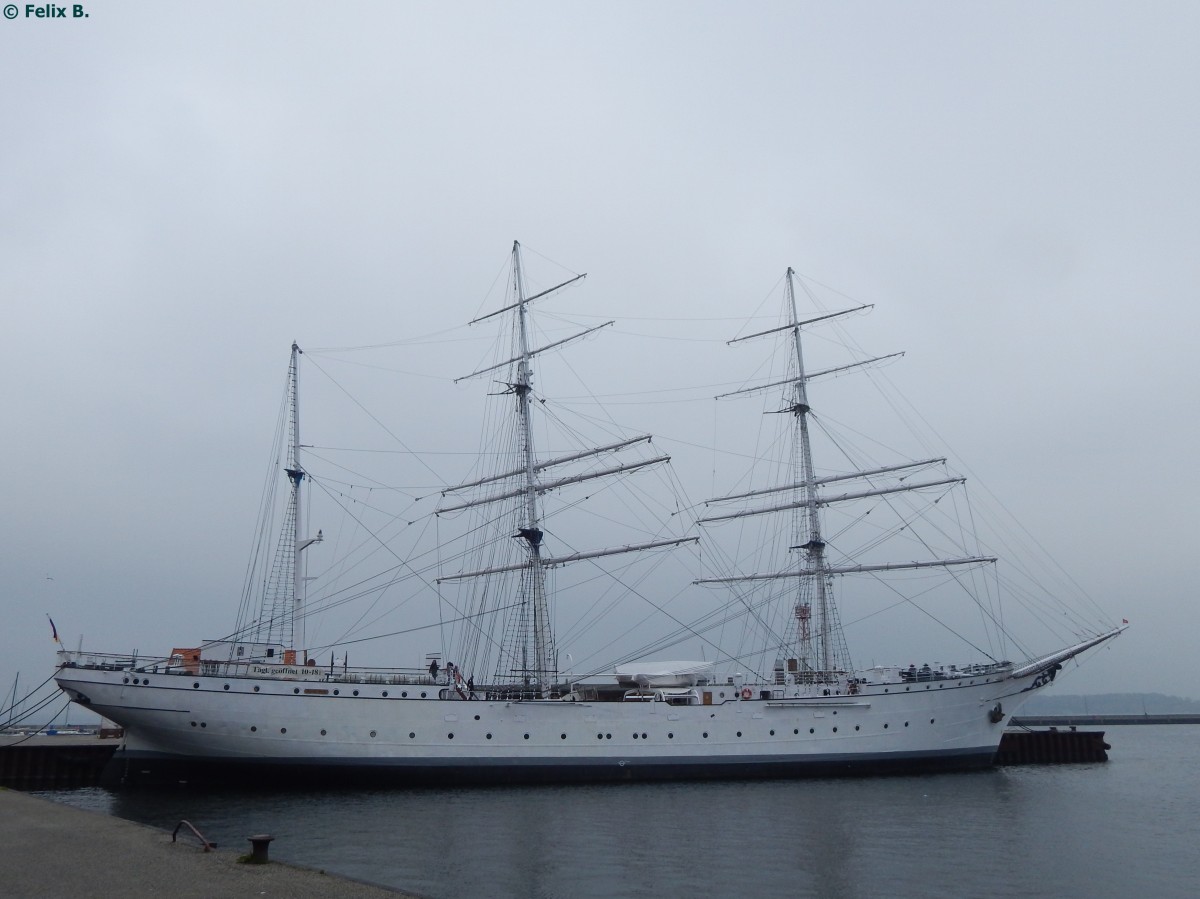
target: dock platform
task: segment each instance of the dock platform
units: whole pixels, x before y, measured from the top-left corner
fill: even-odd
[[[1010,765],[1091,763],[1106,762],[1108,758],[1107,752],[1111,747],[1104,739],[1105,735],[1103,731],[1051,730],[1009,730],[1004,733],[996,757],[996,764],[1000,766]]]
[[[102,738],[92,735],[16,735],[0,734],[0,786],[26,790],[50,790],[94,786],[100,782],[101,775],[121,741],[114,738]]]

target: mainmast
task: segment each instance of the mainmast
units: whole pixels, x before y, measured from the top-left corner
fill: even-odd
[[[651,439],[649,435],[634,436],[540,460],[535,451],[533,432],[533,360],[541,354],[565,345],[614,324],[611,320],[537,347],[531,344],[531,304],[587,277],[582,273],[530,296],[527,292],[520,243],[514,240],[512,251],[511,300],[501,308],[472,320],[472,324],[512,313],[513,355],[458,378],[455,382],[500,370],[506,371],[504,395],[511,394],[516,403],[515,433],[510,432],[514,453],[500,469],[443,490],[443,497],[457,496],[439,505],[439,516],[504,504],[508,512],[490,517],[488,523],[506,521],[503,540],[520,539],[520,549],[511,546],[498,555],[479,555],[480,567],[441,574],[436,583],[461,582],[504,575],[519,577],[514,614],[508,618],[498,651],[496,677],[517,680],[544,698],[550,697],[557,675],[557,652],[550,618],[547,571],[575,562],[670,547],[699,540],[696,536],[659,539],[596,550],[583,550],[552,555],[544,542],[542,496],[567,487],[649,468],[669,462],[670,456],[644,452]],[[481,612],[496,594],[484,584],[475,599]],[[642,447],[643,458],[619,460],[620,454]],[[492,545],[490,538],[484,537],[482,545]]]
[[[523,522],[518,534],[526,543],[528,550],[528,600],[531,606],[534,659],[534,676],[543,696],[548,695],[556,669],[552,633],[549,624],[545,585],[545,569],[541,554],[543,532],[540,527],[536,474],[530,411],[532,381],[531,354],[528,336],[527,306],[519,242],[513,241],[513,286],[517,308],[519,351],[515,382],[509,386],[516,399],[519,425],[521,458],[524,476],[524,505]]]

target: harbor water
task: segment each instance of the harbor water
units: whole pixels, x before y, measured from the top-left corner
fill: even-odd
[[[245,850],[249,834],[273,833],[272,857],[442,899],[568,899],[738,897],[988,897],[992,896],[1191,897],[1200,889],[1200,846],[1194,832],[1200,817],[1200,726],[1109,727],[1110,761],[1098,764],[1007,767],[972,773],[863,779],[426,790],[246,792],[69,790],[38,795],[167,829],[186,818],[220,846]]]

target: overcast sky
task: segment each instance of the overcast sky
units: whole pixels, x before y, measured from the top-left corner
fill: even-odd
[[[872,352],[907,351],[892,376],[966,468],[996,494],[1111,617],[1133,627],[1063,684],[1063,692],[1156,691],[1200,698],[1192,657],[1200,616],[1194,588],[1197,422],[1199,170],[1200,5],[1079,2],[134,3],[89,3],[84,19],[0,19],[0,293],[5,351],[0,356],[0,689],[40,682],[54,667],[47,612],[70,646],[158,654],[232,628],[290,341],[316,348],[388,343],[458,327],[481,312],[514,239],[589,279],[570,302],[618,324],[586,350],[646,389],[708,383],[739,317],[753,313],[788,265],[877,308],[864,325]],[[483,345],[465,341],[391,356],[394,426],[413,449],[441,450],[475,430],[474,387],[449,384],[480,361]],[[702,444],[705,429],[656,411],[657,430]]]

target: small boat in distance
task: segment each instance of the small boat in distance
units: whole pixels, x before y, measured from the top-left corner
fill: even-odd
[[[513,243],[508,300],[474,323],[507,320],[498,360],[466,375],[499,383],[493,398],[508,414],[488,418],[497,430],[475,473],[441,492],[437,528],[461,532],[430,556],[413,551],[399,566],[441,605],[442,651],[409,668],[352,668],[345,656],[320,664],[304,630],[310,610],[304,560],[325,537],[304,534],[303,489],[315,477],[306,465],[297,414],[299,347],[291,347],[283,540],[270,555],[260,602],[229,637],[147,658],[62,650],[56,682],[75,702],[123,726],[126,739],[115,760],[117,776],[125,783],[215,782],[448,784],[846,775],[977,768],[992,765],[1006,723],[1028,697],[1053,680],[1064,662],[1118,635],[1125,626],[1080,629],[1063,647],[1015,662],[988,650],[957,664],[915,664],[901,645],[894,648],[896,664],[853,665],[834,587],[937,573],[972,597],[985,624],[1000,625],[993,597],[972,592],[997,562],[990,552],[944,550],[955,532],[942,521],[940,499],[963,484],[937,457],[842,468],[817,468],[810,389],[816,381],[880,363],[870,358],[811,372],[805,365],[805,334],[866,307],[799,316],[793,270],[786,271],[783,323],[734,341],[782,340],[782,373],[724,395],[729,399],[772,396],[767,412],[782,431],[744,455],[780,462],[772,480],[749,477],[693,515],[669,514],[652,523],[655,506],[634,480],[671,465],[646,434],[621,432],[606,418],[604,442],[580,443],[572,433],[554,453],[542,452],[536,441],[564,424],[534,385],[534,360],[610,323],[535,346],[531,305],[584,277],[580,274],[546,290],[527,291],[520,244]],[[646,637],[641,616],[626,615],[627,645],[580,674],[557,633],[556,582],[571,566],[583,566],[584,610],[574,612],[572,635],[579,643],[600,627],[605,613],[631,599],[676,624],[667,634]],[[613,561],[690,553],[703,567],[678,588],[711,601],[687,621],[644,586],[643,576],[628,569],[610,581],[589,573]],[[620,488],[630,500],[576,526],[569,515]],[[609,529],[633,522],[637,537],[606,548],[579,542]],[[894,536],[928,555],[882,557]],[[918,601],[924,585],[892,603],[934,617]],[[685,642],[705,651],[699,661],[677,657]],[[936,519],[923,531],[920,515]]]

